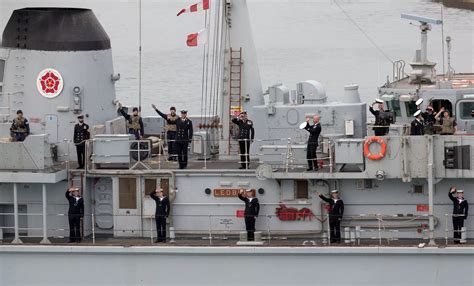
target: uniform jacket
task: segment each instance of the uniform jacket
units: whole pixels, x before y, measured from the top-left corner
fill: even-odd
[[[180,118],[179,117],[176,121],[177,135],[177,140],[180,141],[184,141],[188,140],[191,141],[193,136],[193,128],[192,121],[187,118],[184,120]]]
[[[119,111],[122,115],[127,121],[127,128],[131,129],[138,130],[140,134],[140,136],[143,136],[144,134],[144,127],[142,119],[140,116],[132,116],[128,114],[121,108]]]
[[[238,139],[249,139],[253,140],[255,131],[254,132],[253,122],[250,120],[241,120],[238,118],[233,118],[232,121],[234,124],[238,125],[239,129],[239,134]]]
[[[69,207],[68,214],[71,215],[80,215],[82,218],[84,214],[84,202],[82,197],[77,200],[76,199],[76,198],[71,195],[69,191],[66,191],[65,195],[69,203]]]
[[[259,213],[260,207],[259,203],[257,198],[254,197],[250,202],[250,199],[243,196],[244,195],[239,194],[238,196],[240,200],[244,201],[245,203],[245,209],[244,214],[246,217],[250,217],[254,216],[257,217]]]
[[[77,123],[74,128],[74,133],[73,137],[74,143],[78,146],[84,146],[85,144],[85,142],[83,141],[90,139],[89,127],[90,126],[84,123],[83,122],[82,126],[78,123]]]
[[[453,196],[451,192],[449,192],[448,195],[449,197],[453,203],[453,214],[460,215],[464,215],[464,219],[467,219],[468,215],[468,204],[467,200],[464,199],[460,202],[457,198]]]
[[[423,112],[421,113],[424,120],[426,124],[432,125],[436,122],[435,115],[434,113],[430,114],[427,112]]]
[[[320,195],[319,197],[326,202],[331,206],[330,212],[330,216],[335,217],[342,218],[344,211],[344,204],[341,198],[335,201],[334,199],[325,197],[324,195]]]
[[[410,134],[413,135],[423,135],[424,133],[424,127],[422,123],[416,119],[414,119],[411,123],[411,130]]]
[[[28,135],[30,134],[30,130],[29,123],[27,119],[23,117],[21,121],[17,118],[13,119],[12,125],[11,126],[10,131],[18,133],[25,133]]]
[[[166,121],[166,131],[171,132],[176,132],[176,121],[179,117],[179,116],[175,114],[174,116],[169,115],[171,117],[169,118],[168,119],[168,115],[163,113],[161,112],[157,109],[154,110]]]
[[[156,203],[155,218],[160,216],[162,217],[163,216],[168,217],[170,212],[170,203],[169,198],[165,196],[160,202],[160,198],[155,194],[157,193],[153,192],[150,195],[150,196],[155,202]]]
[[[312,143],[317,145],[318,141],[318,138],[321,132],[321,124],[318,122],[317,124],[311,125],[308,123],[307,123],[305,128],[304,129],[308,131],[310,134],[309,138],[308,139],[308,143]]]

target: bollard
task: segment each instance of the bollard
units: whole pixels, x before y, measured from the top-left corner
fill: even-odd
[[[344,227],[344,240],[345,244],[349,244],[351,242],[350,237],[350,228],[348,227]]]
[[[465,244],[467,241],[467,234],[466,227],[462,227],[461,230],[461,237],[460,242],[461,244]]]
[[[350,231],[350,240],[351,244],[355,245],[356,239],[356,233],[355,228],[351,228]]]

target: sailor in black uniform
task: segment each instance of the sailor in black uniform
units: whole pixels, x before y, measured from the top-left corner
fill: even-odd
[[[84,215],[84,202],[82,198],[79,193],[79,188],[72,187],[66,191],[65,195],[69,203],[68,215],[70,232],[69,237],[69,243],[76,242],[81,242],[81,235],[80,226],[81,220]]]
[[[461,231],[464,225],[464,220],[468,219],[468,202],[464,199],[463,194],[463,190],[458,190],[454,187],[451,187],[450,191],[449,191],[448,195],[450,199],[453,203],[453,217],[452,217],[454,232],[454,243],[459,245],[461,237]],[[452,196],[456,191],[456,197]]]
[[[14,141],[19,142],[23,142],[30,133],[30,129],[28,120],[24,117],[23,118],[23,114],[22,110],[17,110],[16,115],[17,113],[17,116],[13,121],[10,129],[11,135]]]
[[[331,190],[331,198],[326,197],[319,192],[317,192],[319,197],[330,205],[329,217],[330,233],[330,243],[340,243],[341,241],[340,228],[340,224],[343,216],[344,210],[344,205],[343,201],[339,197],[338,190]]]
[[[243,110],[240,114],[238,118],[237,117],[232,119],[232,122],[239,127],[239,134],[238,138],[241,166],[239,169],[248,169],[249,167],[250,159],[249,155],[250,151],[250,144],[254,139],[254,131],[253,122],[247,119],[247,112]]]
[[[84,122],[84,116],[82,115],[77,116],[79,122],[75,125],[74,129],[73,140],[76,147],[78,164],[78,169],[82,169],[84,168],[85,158],[85,141],[89,139],[90,139],[89,127],[90,126],[85,123]]]
[[[188,155],[188,147],[189,143],[191,143],[193,135],[193,128],[192,121],[187,118],[187,110],[181,110],[181,117],[176,120],[177,135],[176,140],[176,148],[178,157],[179,167],[180,169],[184,169],[187,167]]]
[[[424,134],[426,134],[431,135],[435,133],[434,125],[436,121],[435,114],[432,106],[430,105],[429,104],[426,108],[426,112],[422,112],[422,116],[424,120]]]
[[[177,132],[176,129],[176,121],[179,117],[176,113],[176,108],[174,107],[170,107],[170,112],[169,114],[165,114],[158,110],[154,104],[152,104],[152,108],[166,121],[166,125],[165,128],[168,147],[168,156],[169,154],[168,160],[171,161],[175,161],[177,160],[176,156],[176,148],[174,147],[176,139]]]
[[[119,111],[123,117],[127,120],[127,126],[129,133],[129,134],[133,134],[135,136],[135,140],[138,140],[142,138],[144,134],[144,127],[143,122],[141,116],[139,116],[139,111],[137,107],[134,107],[132,111],[132,115],[127,114],[123,109],[121,103],[117,103],[119,104]]]
[[[258,199],[254,197],[255,189],[246,189],[244,197],[244,190],[240,190],[238,195],[239,199],[245,202],[245,207],[244,216],[247,234],[247,241],[254,241],[255,223],[259,213],[260,207]]]
[[[417,110],[414,114],[415,119],[411,122],[411,130],[410,134],[413,135],[423,135],[424,133],[424,126],[422,120],[421,110]]]
[[[155,201],[156,205],[155,215],[157,234],[157,239],[155,242],[159,243],[162,242],[166,242],[166,219],[168,218],[170,211],[170,202],[168,197],[164,196],[163,190],[160,188],[155,189],[149,196]]]
[[[308,167],[307,171],[310,171],[314,169],[316,171],[318,170],[318,166],[317,161],[316,152],[318,145],[318,139],[321,132],[321,125],[319,122],[319,116],[315,115],[314,117],[313,115],[313,125],[310,125],[309,122],[310,118],[309,117],[305,118],[307,123],[304,129],[308,131],[310,134],[307,144],[307,153],[306,158],[308,162]]]
[[[390,124],[389,118],[387,116],[387,110],[384,110],[384,104],[383,100],[379,99],[376,99],[376,100],[369,109],[369,110],[375,117],[375,126],[377,127],[373,127],[374,132],[375,136],[383,136],[389,133],[389,128],[387,127],[382,127],[385,126],[389,126]],[[378,106],[378,110],[374,110],[373,105],[377,104]]]

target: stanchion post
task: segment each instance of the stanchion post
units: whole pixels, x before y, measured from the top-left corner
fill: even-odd
[[[379,242],[379,246],[383,245],[382,244],[381,229],[381,219],[379,214],[377,214],[376,217],[377,217],[378,227],[378,232]]]
[[[328,240],[328,244],[330,247],[332,238],[331,236],[330,221],[330,215],[328,212],[327,217],[327,226]]]
[[[153,216],[150,216],[150,243],[153,244]]]
[[[270,227],[271,219],[271,215],[268,215],[267,218],[267,224],[268,238],[268,242],[270,246],[271,243],[271,231]]]
[[[209,245],[212,245],[212,232],[211,219],[211,215],[210,213],[208,217],[209,219],[208,218],[209,224]]]
[[[91,215],[92,232],[92,242],[95,246],[95,238],[96,240],[95,233],[95,215],[93,212]]]
[[[445,214],[445,244],[447,247],[448,243],[448,219],[449,215],[447,214]]]

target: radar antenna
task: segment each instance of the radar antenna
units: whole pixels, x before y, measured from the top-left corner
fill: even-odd
[[[434,72],[435,62],[430,62],[427,58],[427,35],[431,28],[430,24],[439,25],[444,22],[441,20],[428,18],[420,16],[407,14],[401,14],[401,18],[416,21],[420,23],[419,27],[421,31],[421,49],[416,51],[414,62],[410,63],[412,67],[412,71],[410,74],[410,81],[413,83],[432,83],[437,75]]]

